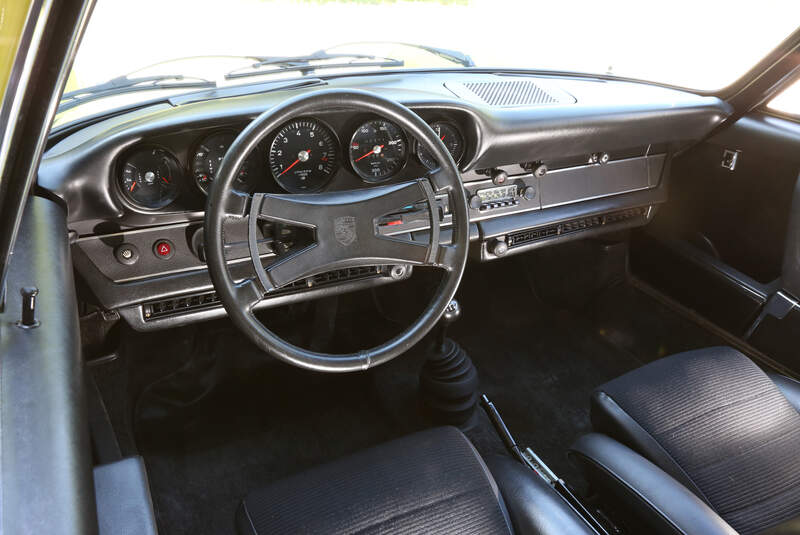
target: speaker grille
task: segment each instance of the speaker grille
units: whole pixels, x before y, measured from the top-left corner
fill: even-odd
[[[493,107],[507,107],[531,105],[544,105],[558,103],[557,99],[534,82],[526,80],[519,80],[515,81],[469,82],[463,84],[465,88],[472,92],[483,101]]]

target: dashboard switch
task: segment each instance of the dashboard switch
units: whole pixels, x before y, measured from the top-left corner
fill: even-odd
[[[123,243],[115,248],[114,253],[116,259],[121,263],[127,265],[133,265],[139,260],[139,251],[133,244]]]
[[[162,240],[157,241],[154,246],[154,254],[159,258],[164,259],[168,259],[172,257],[174,253],[174,247],[172,243],[168,240]]]

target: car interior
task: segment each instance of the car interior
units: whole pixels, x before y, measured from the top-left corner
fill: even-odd
[[[191,89],[51,127],[58,101],[81,105],[88,92],[68,98],[63,88],[93,2],[37,3],[39,25],[26,25],[17,59],[25,60],[3,102],[0,197],[0,533],[260,535],[269,533],[776,534],[800,533],[800,118],[766,106],[800,76],[800,31],[794,32],[726,91],[711,93],[611,75],[472,67],[314,72],[309,65],[323,57],[270,58],[252,68],[305,69],[297,78]]]

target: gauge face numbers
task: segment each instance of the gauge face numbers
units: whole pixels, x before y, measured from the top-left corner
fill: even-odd
[[[124,196],[133,204],[138,207],[151,210],[159,209],[171,204],[179,195],[179,184],[182,179],[181,167],[176,158],[168,152],[159,148],[149,148],[137,151],[128,157],[123,164],[119,178],[119,185]]]
[[[195,150],[192,160],[192,173],[196,184],[203,193],[207,194],[212,183],[215,178],[224,157],[237,134],[231,132],[218,132],[208,136],[200,142]],[[246,182],[248,171],[251,166],[251,156],[245,162],[239,170],[237,178],[238,182]]]
[[[464,153],[464,144],[462,135],[456,127],[447,122],[438,121],[430,124],[431,127],[438,136],[448,150],[454,161],[458,164]],[[435,169],[439,166],[431,154],[417,141],[417,155],[421,163],[427,168],[431,170]]]
[[[408,149],[407,141],[403,132],[397,125],[389,121],[377,119],[366,122],[359,127],[352,136],[349,148],[350,161],[356,173],[367,182],[379,182],[390,178],[403,168],[406,162]]]
[[[317,191],[326,185],[336,171],[338,163],[338,144],[332,132],[320,122],[312,119],[298,119],[285,125],[278,131],[269,148],[268,163],[273,176],[281,187],[290,193],[305,193]]]

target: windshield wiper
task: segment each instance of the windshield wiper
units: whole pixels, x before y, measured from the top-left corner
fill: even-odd
[[[427,51],[444,59],[461,65],[465,67],[475,67],[475,63],[470,56],[459,51],[417,44],[399,42],[396,44],[399,44]]]
[[[57,111],[62,112],[73,108],[87,102],[115,95],[150,90],[162,90],[192,88],[205,88],[216,87],[216,82],[207,79],[177,75],[159,75],[155,76],[131,78],[121,76],[100,84],[68,92],[63,94]],[[172,82],[164,83],[171,80]]]
[[[225,79],[230,79],[271,74],[283,72],[300,71],[304,76],[317,70],[353,67],[402,67],[405,63],[401,60],[365,54],[331,54],[322,50],[307,55],[278,57],[266,56],[258,57],[258,61],[252,65],[245,71],[238,69],[225,74]],[[319,64],[312,64],[313,61],[339,59],[348,58],[352,60],[371,60],[369,61],[355,61]],[[275,65],[274,69],[262,69],[262,67]]]

